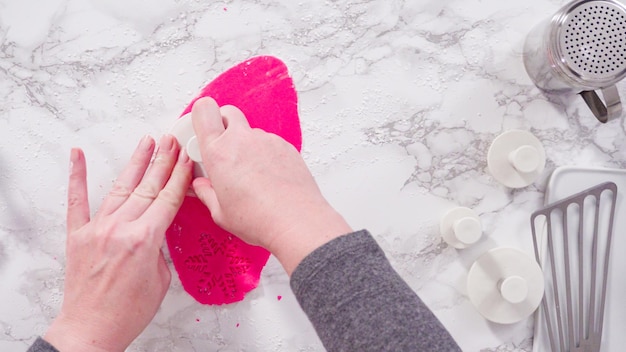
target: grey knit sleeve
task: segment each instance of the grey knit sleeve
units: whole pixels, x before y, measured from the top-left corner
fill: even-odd
[[[27,351],[28,352],[59,352],[58,350],[46,341],[39,337],[38,337],[34,343],[30,347]]]
[[[402,279],[392,267],[379,246],[367,231],[363,230],[337,238],[314,251],[302,261],[292,274],[291,286],[299,303],[310,319],[326,349],[331,352],[342,351],[460,351],[458,345],[430,310]]]

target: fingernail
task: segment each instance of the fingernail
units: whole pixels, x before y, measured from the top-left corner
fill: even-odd
[[[176,142],[175,138],[171,135],[163,135],[159,141],[159,145],[160,149],[167,150],[173,150],[175,146]]]
[[[70,172],[72,172],[74,165],[75,161],[77,161],[79,157],[79,153],[78,148],[72,148],[70,153],[70,157],[69,168]]]
[[[182,162],[180,163],[185,163],[189,162],[190,159],[185,148],[181,148],[179,155],[179,160]]]
[[[138,149],[143,150],[148,150],[151,148],[153,141],[152,137],[148,135],[145,135],[140,141],[138,147]]]

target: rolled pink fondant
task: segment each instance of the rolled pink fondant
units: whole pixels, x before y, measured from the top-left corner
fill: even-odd
[[[269,257],[270,253],[263,248],[249,245],[221,228],[214,223],[208,210],[196,197],[186,197],[182,206],[166,234],[169,251],[176,270],[185,290],[200,303],[215,305],[225,304],[241,301],[246,293],[258,286],[261,272]],[[205,87],[183,112],[181,116],[191,111],[194,102],[201,97],[210,96],[221,106],[228,105],[235,105],[246,115],[251,127],[261,129],[279,135],[301,151],[302,137],[297,108],[297,96],[293,82],[284,63],[275,57],[267,56],[259,56],[245,61],[223,73]]]

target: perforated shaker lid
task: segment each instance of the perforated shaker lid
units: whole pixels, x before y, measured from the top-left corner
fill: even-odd
[[[566,11],[560,18],[557,33],[558,52],[562,63],[564,63],[569,74],[574,74],[576,78],[585,82],[610,85],[626,77],[626,8],[618,2],[610,0],[588,0],[579,2],[564,10]]]

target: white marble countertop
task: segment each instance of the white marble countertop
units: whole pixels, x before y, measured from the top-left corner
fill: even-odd
[[[72,145],[84,148],[88,159],[91,204],[97,206],[143,134],[162,135],[198,90],[225,69],[250,57],[263,54],[278,56],[288,65],[299,94],[305,158],[329,200],[355,228],[369,228],[400,273],[442,321],[465,351],[531,351],[532,320],[510,325],[488,324],[466,298],[467,269],[482,252],[498,246],[513,246],[532,253],[529,215],[541,205],[549,172],[562,165],[623,167],[626,154],[623,119],[600,125],[579,98],[547,98],[533,86],[524,69],[521,52],[525,36],[533,26],[556,11],[565,0],[415,0],[321,1],[75,0],[0,0],[0,189],[0,351],[23,351],[46,327],[59,309],[63,285],[65,196],[69,152]],[[241,303],[218,307],[200,305],[184,292],[177,277],[153,323],[128,350],[135,351],[318,351],[324,349],[289,289],[288,278],[273,257],[264,271],[260,285]],[[547,170],[536,184],[520,190],[505,189],[487,173],[486,154],[490,143],[500,132],[516,128],[531,131],[544,143],[548,158]],[[446,246],[438,234],[439,219],[445,211],[456,205],[472,207],[483,220],[485,236],[477,246],[461,251]],[[619,85],[622,96],[626,98],[626,85]]]

